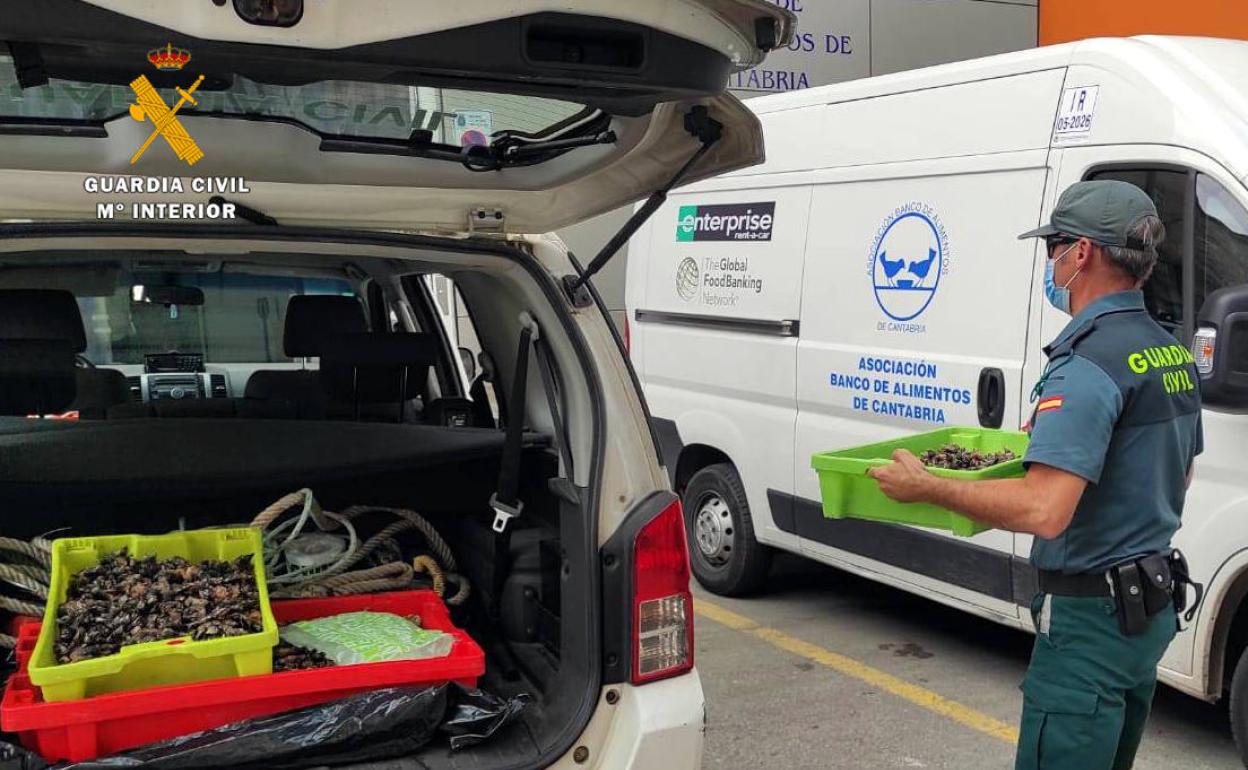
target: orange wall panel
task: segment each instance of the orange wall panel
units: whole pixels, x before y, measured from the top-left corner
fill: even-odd
[[[1094,37],[1110,37],[1152,34],[1190,35],[1248,39],[1248,3],[1240,0],[1091,0],[1039,0],[1039,44],[1047,45]]]

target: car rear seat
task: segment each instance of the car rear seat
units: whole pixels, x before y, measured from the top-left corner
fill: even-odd
[[[0,415],[21,417],[58,414],[66,410],[76,397],[75,355],[70,341],[62,339],[35,340],[29,339],[0,339]]]
[[[75,356],[84,353],[87,348],[85,329],[77,301],[72,293],[64,290],[30,289],[0,289],[0,341],[37,341],[60,340],[67,342]],[[75,367],[76,395],[66,411],[77,411],[83,419],[104,419],[110,406],[127,402],[130,396],[125,376],[115,369]]]
[[[349,410],[347,417],[355,419],[413,422],[419,421],[423,405],[427,403],[426,385],[430,368],[438,361],[438,340],[433,334],[408,332],[338,334],[324,342],[321,361],[322,382],[327,394],[338,410],[345,405]]]
[[[363,307],[355,298],[339,296],[304,295],[291,297],[287,305],[284,323],[283,345],[286,356],[293,358],[321,357],[326,340],[338,335],[364,333],[368,327]],[[257,370],[248,378],[244,394],[246,400],[264,402],[288,402],[294,405],[296,416],[302,419],[324,419],[331,415],[330,399],[322,385],[320,372],[315,370]]]

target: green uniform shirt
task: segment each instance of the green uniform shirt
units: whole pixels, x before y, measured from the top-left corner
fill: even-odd
[[[1101,297],[1076,315],[1046,352],[1051,360],[1036,390],[1029,447],[1024,458],[1025,465],[1039,463],[1075,474],[1090,482],[1066,531],[1054,539],[1035,538],[1030,559],[1037,568],[1074,574],[1101,571],[1122,560],[1167,550],[1180,522],[1186,491],[1186,475],[1194,458],[1202,449],[1198,378],[1189,352],[1147,315],[1140,291],[1129,291]]]

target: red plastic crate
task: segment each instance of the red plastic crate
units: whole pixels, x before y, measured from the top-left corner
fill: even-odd
[[[26,615],[15,614],[10,619],[5,631],[9,635],[15,637],[19,636],[20,630],[23,626],[29,623],[41,623],[41,617]]]
[[[485,669],[484,653],[477,643],[453,625],[442,601],[430,590],[313,599],[274,601],[271,608],[279,624],[363,610],[420,616],[422,626],[452,633],[456,638],[450,655],[441,658],[348,665],[202,682],[103,695],[79,701],[44,703],[25,672],[39,633],[40,623],[28,623],[20,627],[16,651],[20,671],[9,679],[0,708],[0,729],[18,734],[23,745],[50,760],[84,761],[157,741],[246,719],[314,705],[382,687],[431,685],[454,681],[473,687]]]

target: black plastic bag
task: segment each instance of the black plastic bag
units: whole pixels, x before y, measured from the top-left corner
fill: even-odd
[[[306,708],[252,719],[139,747],[123,753],[82,762],[57,765],[49,770],[194,770],[222,768],[287,770],[368,762],[414,754],[430,742],[439,730],[447,734],[453,751],[485,742],[518,718],[530,700],[526,693],[507,699],[454,683],[430,688],[392,688],[377,690]],[[50,766],[33,752],[0,741],[0,770],[45,770]]]
[[[440,729],[449,735],[451,750],[459,750],[482,742],[490,738],[505,726],[517,718],[529,702],[529,695],[522,693],[508,700],[481,690],[467,688],[454,683],[454,690],[451,695],[452,707]]]
[[[141,768],[145,770],[198,770],[202,768],[262,768],[277,770],[355,763],[410,754],[425,746],[433,737],[447,710],[447,686],[427,688],[391,688],[371,691],[321,705],[240,722],[140,747],[118,755],[58,766],[54,770],[114,770],[118,768]]]
[[[48,767],[48,763],[37,754],[15,745],[0,740],[0,770],[43,770]]]

